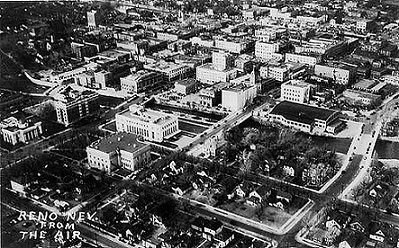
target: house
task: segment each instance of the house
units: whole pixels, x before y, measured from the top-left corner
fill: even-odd
[[[384,233],[381,229],[377,229],[377,231],[371,232],[369,236],[369,238],[375,240],[375,241],[384,242],[385,238],[386,237]]]
[[[222,232],[223,226],[222,222],[216,219],[211,219],[211,220],[203,218],[204,217],[197,217],[191,224],[192,229],[202,234],[203,238],[207,239],[208,240],[213,240],[215,236]]]
[[[346,214],[336,210],[334,211],[332,211],[328,214],[326,224],[326,229],[329,230],[334,229],[332,228],[336,227],[339,229],[347,228],[346,227],[350,220],[350,216],[349,218]]]
[[[378,183],[380,184],[376,184],[374,188],[369,191],[369,195],[373,198],[380,198],[384,196],[389,188],[390,187],[382,183]]]
[[[174,187],[171,188],[175,194],[177,194],[181,196],[188,192],[188,191],[191,187],[191,185],[189,184],[183,184],[185,185],[181,185]]]
[[[295,171],[293,167],[289,166],[284,166],[283,169],[283,174],[287,176],[294,177],[295,173]]]
[[[247,203],[250,205],[256,205],[260,203],[262,203],[263,200],[269,196],[271,192],[270,187],[266,186],[267,185],[263,185],[258,188],[250,193],[249,195],[249,199],[247,199]]]
[[[282,191],[278,191],[276,195],[276,199],[282,201],[283,199],[286,203],[290,203],[292,200],[292,195],[289,193]]]
[[[328,231],[319,228],[315,228],[313,231],[313,236],[312,234],[311,240],[319,244],[323,244],[324,240],[325,236],[326,238],[327,232]]]
[[[361,241],[357,236],[353,235],[352,236],[348,236],[346,239],[339,243],[338,248],[353,248],[357,246]]]
[[[364,215],[361,217],[353,220],[353,222],[349,224],[350,229],[351,229],[360,233],[365,233],[365,232],[368,228],[371,222],[370,218],[368,216]]]
[[[29,185],[28,181],[27,176],[20,176],[18,177],[12,177],[10,180],[11,185],[11,189],[15,191],[20,195],[25,197],[26,195],[26,189]]]
[[[224,228],[223,228],[221,232],[216,235],[214,239],[215,244],[215,248],[223,248],[227,246],[235,237],[234,232],[228,229]]]

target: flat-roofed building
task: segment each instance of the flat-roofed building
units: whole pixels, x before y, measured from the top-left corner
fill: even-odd
[[[258,58],[264,59],[269,60],[267,59],[272,59],[274,54],[278,53],[279,49],[279,43],[269,43],[257,41],[255,45],[255,56]]]
[[[94,142],[86,148],[88,163],[91,168],[95,168],[110,173],[113,169],[122,168],[134,171],[143,167],[151,161],[150,149],[151,151],[150,145],[137,140],[137,136],[133,134],[122,132],[98,140]]]
[[[238,111],[241,110],[247,105],[252,103],[257,94],[257,87],[254,85],[249,85],[242,83],[243,84],[235,85],[231,86],[222,90],[222,107],[234,112],[234,111]]]
[[[174,91],[183,95],[187,95],[196,92],[198,87],[198,83],[195,79],[191,78],[188,79],[180,80],[176,82],[175,83]]]
[[[319,55],[298,54],[291,53],[286,53],[285,56],[285,62],[290,62],[306,64],[310,66],[314,66],[318,63],[321,62],[321,56]]]
[[[179,64],[171,62],[161,61],[162,62],[158,62],[144,65],[144,69],[152,71],[158,72],[164,75],[164,79],[169,82],[176,80],[187,78],[193,70],[188,66],[183,64]]]
[[[278,122],[286,126],[294,128],[299,130],[305,132],[311,133],[315,131],[334,133],[338,132],[342,126],[340,121],[338,120],[339,112],[333,110],[321,108],[304,104],[290,102],[288,101],[283,101],[276,105],[269,114],[270,120]]]
[[[344,100],[349,103],[355,105],[363,106],[368,107],[374,105],[378,105],[381,101],[381,96],[379,95],[351,89],[348,89],[344,91],[342,95]]]
[[[178,123],[178,119],[175,115],[167,114],[162,112],[149,109],[145,109],[144,107],[137,105],[131,105],[128,110],[126,110],[120,113],[116,114],[116,128],[118,132],[126,132],[135,134],[138,136],[150,141],[162,142],[166,138],[171,137],[179,132]]]
[[[130,93],[138,93],[145,92],[154,88],[161,84],[163,81],[163,76],[161,73],[150,71],[142,70],[135,73],[129,75],[125,77],[120,78],[121,88],[123,90]]]
[[[10,145],[15,145],[20,142],[25,143],[38,137],[42,134],[42,122],[31,118],[22,119],[18,119],[14,117],[10,117],[0,122],[0,131],[3,137],[3,141],[12,144]]]
[[[196,67],[196,79],[202,83],[207,84],[213,85],[213,84],[221,82],[228,82],[233,79],[237,77],[238,70],[235,68],[228,68],[224,70],[219,70],[214,67],[213,64],[209,63],[204,65]]]
[[[283,100],[300,103],[308,103],[310,99],[311,89],[311,84],[309,84],[303,81],[299,80],[291,80],[281,85],[281,100]]]
[[[315,75],[331,79],[333,79],[334,83],[338,84],[347,85],[351,84],[354,82],[356,75],[356,68],[354,67],[348,66],[341,64],[334,66],[325,65],[321,65],[317,64],[315,67],[314,71]]]
[[[98,100],[99,96],[97,93],[90,91],[81,91],[75,90],[68,86],[68,87],[63,90],[55,95],[54,96],[54,106],[56,111],[57,117],[57,121],[67,126],[81,119],[91,115],[99,110],[99,104]]]

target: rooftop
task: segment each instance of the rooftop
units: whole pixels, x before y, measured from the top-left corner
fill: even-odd
[[[90,145],[90,147],[103,152],[108,153],[114,152],[114,151],[118,150],[122,150],[133,153],[134,152],[139,150],[149,145],[142,143],[138,141],[136,135],[129,133],[125,133],[121,132],[123,133],[118,133],[101,139],[94,142]]]
[[[281,115],[287,119],[303,123],[309,124],[313,123],[317,119],[325,121],[333,115],[336,111],[321,108],[304,104],[296,103],[284,101],[274,107],[270,114]]]
[[[305,82],[301,80],[289,80],[289,81],[283,84],[284,85],[294,86],[302,88],[305,88],[309,86],[310,84]]]
[[[144,107],[137,105],[131,105],[128,110],[118,114],[119,115],[127,117],[139,121],[151,123],[156,124],[161,124],[167,121],[173,117],[175,116],[161,112],[149,109],[145,109]]]

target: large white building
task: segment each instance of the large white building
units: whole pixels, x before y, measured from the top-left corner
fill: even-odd
[[[91,168],[96,168],[109,173],[113,170],[119,168],[123,168],[134,171],[148,164],[151,160],[150,149],[151,151],[150,145],[138,141],[136,135],[128,133],[117,133],[94,142],[86,148],[88,163]]]
[[[334,83],[346,85],[353,83],[355,79],[356,73],[356,68],[340,64],[335,66],[323,65],[315,65],[315,67],[314,71],[315,75],[327,78],[333,79]]]
[[[212,64],[204,64],[206,65],[198,66],[196,69],[196,80],[200,81],[201,83],[208,84],[212,85],[219,82],[228,82],[232,79],[236,78],[238,70],[235,68],[229,68],[222,71],[215,69]]]
[[[282,101],[273,108],[269,115],[270,120],[273,121],[278,122],[286,126],[310,133],[317,132],[324,132],[335,133],[339,131],[342,127],[343,123],[338,119],[340,113],[329,109],[319,108],[314,106],[286,101]]]
[[[274,54],[278,53],[279,49],[279,43],[269,43],[257,41],[255,45],[255,56],[259,58],[266,59],[272,59]]]
[[[144,107],[136,105],[131,105],[128,110],[124,111],[120,113],[116,114],[116,128],[118,132],[125,132],[132,133],[147,140],[161,142],[166,138],[172,137],[174,135],[179,132],[178,123],[178,118],[173,115],[149,109],[145,109]]]
[[[311,88],[311,84],[309,84],[303,81],[297,80],[291,80],[281,85],[281,100],[283,100],[300,103],[308,103],[310,99]]]
[[[4,142],[10,143],[11,145],[15,145],[20,142],[25,143],[38,137],[42,134],[42,121],[34,121],[30,118],[23,120],[19,120],[14,117],[10,117],[0,122],[0,131],[2,134]]]
[[[234,112],[234,111],[238,111],[243,109],[247,104],[251,104],[256,96],[257,94],[257,87],[254,85],[247,85],[243,83],[238,85],[234,85],[228,88],[222,90],[222,107]]]
[[[221,82],[228,82],[233,79],[237,77],[238,70],[235,68],[233,68],[234,64],[234,59],[229,53],[221,52],[212,52],[212,63],[205,64],[196,68],[196,79],[202,83],[209,84],[213,85],[213,84]]]

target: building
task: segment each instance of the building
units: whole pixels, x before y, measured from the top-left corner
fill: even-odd
[[[71,42],[71,49],[72,53],[76,56],[76,58],[81,60],[85,58],[86,57],[90,57],[95,56],[98,52],[98,48],[94,45],[77,43],[75,42]]]
[[[38,137],[42,134],[42,121],[34,121],[33,118],[20,119],[20,120],[14,117],[10,117],[0,122],[0,131],[3,137],[3,141],[12,145],[15,145],[20,142],[26,143]]]
[[[108,71],[104,70],[100,70],[102,71],[94,72],[95,81],[97,86],[101,89],[102,89],[106,88],[108,84],[112,81],[112,73]]]
[[[281,100],[286,101],[288,101],[300,103],[308,103],[310,99],[311,89],[312,88],[311,84],[309,84],[303,81],[297,80],[291,80],[281,85]]]
[[[94,72],[92,71],[87,71],[83,73],[78,75],[74,78],[75,83],[81,86],[89,88],[98,89],[102,87],[102,85],[98,85],[95,80]],[[104,87],[105,89],[105,86]]]
[[[234,112],[237,111],[241,110],[247,105],[252,103],[257,94],[257,87],[254,85],[247,85],[243,83],[242,84],[234,85],[229,87],[222,90],[222,107]]]
[[[323,132],[336,133],[342,126],[338,120],[339,112],[328,109],[325,109],[313,106],[297,103],[287,101],[283,101],[275,106],[269,114],[270,120],[278,122],[286,126],[294,128],[304,132],[312,133],[318,131]]]
[[[196,79],[200,82],[206,84],[212,85],[221,82],[228,82],[233,79],[237,77],[238,70],[235,68],[228,68],[222,71],[217,69],[213,67],[213,65],[208,63],[203,65],[196,68]]]
[[[54,106],[56,111],[57,117],[57,121],[67,126],[75,122],[91,115],[99,110],[99,104],[98,100],[99,96],[97,93],[90,91],[85,91],[81,92],[73,89],[71,87],[67,87],[62,91],[55,95],[54,96]]]
[[[321,62],[321,56],[319,55],[310,55],[302,54],[286,53],[285,56],[285,62],[290,62],[306,64],[310,66],[315,66],[316,64]]]
[[[220,49],[236,54],[240,54],[246,51],[251,49],[251,46],[253,50],[253,47],[254,43],[251,41],[246,40],[238,38],[234,39],[230,38],[221,38],[217,37],[214,41],[214,47]]]
[[[94,142],[86,148],[88,163],[91,168],[95,168],[110,173],[113,169],[122,168],[134,171],[145,166],[151,161],[150,150],[151,150],[150,145],[138,141],[136,135],[122,132],[101,139]]]
[[[171,137],[179,132],[178,123],[178,118],[174,115],[161,112],[149,109],[145,109],[144,107],[136,105],[131,105],[128,110],[126,110],[120,113],[116,114],[116,128],[118,132],[126,132],[135,134],[140,137],[144,139],[152,141],[161,142],[165,139]]]
[[[356,105],[365,107],[369,107],[373,106],[375,107],[380,104],[382,100],[380,95],[365,92],[357,90],[349,89],[348,89],[343,92],[342,96],[344,100],[345,101],[353,105]]]
[[[160,85],[163,81],[164,77],[161,73],[157,72],[142,70],[135,73],[129,75],[125,77],[120,78],[121,88],[123,90],[130,93],[137,93],[146,92],[151,89],[153,89]]]
[[[268,42],[281,38],[284,34],[288,33],[287,32],[286,28],[283,28],[278,26],[276,27],[272,26],[270,27],[263,27],[260,29],[256,29],[255,32],[255,37],[261,41],[262,42]]]
[[[262,78],[272,78],[280,82],[282,82],[286,81],[290,79],[294,79],[302,75],[306,72],[306,66],[303,64],[288,62],[286,63],[273,65],[273,64],[265,66],[260,67],[259,71]]]
[[[102,24],[102,18],[99,12],[93,10],[89,12],[87,12],[87,15],[88,27],[94,28]]]
[[[212,64],[214,69],[221,71],[225,70],[234,66],[234,59],[232,55],[231,54],[220,51],[218,52],[213,52],[212,55]]]
[[[174,91],[178,93],[183,95],[187,95],[193,93],[194,93],[197,91],[198,85],[197,81],[194,79],[190,78],[188,79],[180,80],[176,82],[175,83]]]
[[[355,81],[356,73],[356,68],[342,64],[339,64],[335,66],[323,65],[315,65],[315,67],[314,71],[315,75],[326,78],[333,79],[334,83],[338,84],[347,85],[351,84]]]
[[[375,24],[374,20],[361,18],[356,20],[356,30],[360,32],[365,33],[368,31],[372,31],[375,26]]]
[[[317,38],[311,39],[308,41],[301,41],[295,44],[294,43],[295,53],[298,54],[318,54],[326,56],[333,56],[340,53],[344,52],[348,44],[344,41],[337,40],[328,38],[318,37]]]
[[[279,49],[279,43],[269,43],[257,41],[255,45],[255,55],[258,59],[259,58],[267,60],[272,59],[274,54],[278,53]]]
[[[159,72],[160,73],[164,75],[164,79],[169,82],[176,80],[183,79],[189,76],[193,70],[189,66],[182,64],[177,64],[172,62],[160,61],[162,62],[158,62],[144,65],[144,69],[151,71]]]
[[[219,105],[222,101],[222,89],[221,85],[225,85],[223,83],[219,83],[209,87],[201,89],[199,93],[200,99],[200,105],[207,106],[205,107],[215,106]]]

